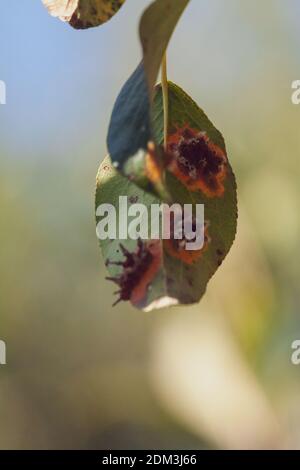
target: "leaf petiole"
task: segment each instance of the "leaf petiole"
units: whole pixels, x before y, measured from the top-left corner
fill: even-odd
[[[169,117],[169,109],[168,88],[167,67],[167,55],[165,51],[162,61],[161,68],[161,79],[162,91],[163,101],[164,123],[164,146],[165,152],[167,149],[168,127]]]

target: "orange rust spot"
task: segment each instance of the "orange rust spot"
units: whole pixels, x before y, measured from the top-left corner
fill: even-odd
[[[224,181],[226,177],[228,160],[224,151],[210,140],[206,133],[192,128],[186,124],[181,128],[177,128],[176,132],[172,134],[168,137],[168,146],[167,150],[170,157],[170,161],[168,167],[169,171],[175,175],[189,190],[194,191],[200,190],[208,197],[221,197],[224,193]]]
[[[151,182],[155,184],[161,181],[162,177],[162,174],[161,169],[159,166],[155,152],[155,146],[154,142],[150,141],[148,144],[148,151],[146,155],[146,172],[147,176]]]
[[[177,244],[178,240],[170,239],[164,240],[164,247],[169,254],[171,256],[182,261],[186,264],[192,265],[194,263],[199,259],[206,250],[210,242],[210,238],[208,234],[208,226],[206,223],[205,227],[204,238],[204,243],[203,247],[199,250],[188,250],[184,247],[182,248]]]
[[[145,272],[140,279],[138,283],[134,288],[131,295],[130,300],[133,304],[137,304],[141,302],[146,296],[148,287],[151,283],[155,277],[161,266],[162,258],[162,252],[161,245],[159,240],[154,240],[156,241],[151,241],[147,243],[147,248],[153,257],[151,263]]]

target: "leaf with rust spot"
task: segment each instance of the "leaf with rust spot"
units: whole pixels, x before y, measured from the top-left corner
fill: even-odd
[[[116,284],[116,304],[120,300],[128,300],[136,307],[142,309],[151,309],[154,301],[165,298],[166,294],[164,282],[162,252],[162,246],[160,241],[143,241],[143,246],[139,247],[139,241],[128,239],[122,240],[118,239],[112,239],[100,240],[100,245],[105,263],[109,272],[109,279]],[[97,214],[97,209],[100,205],[109,203],[116,208],[117,220],[117,233],[119,229],[119,196],[127,196],[129,208],[131,204],[142,203],[148,208],[153,204],[161,202],[155,196],[144,191],[118,172],[113,166],[110,158],[106,157],[100,166],[97,177],[96,200],[96,224],[102,219]]]
[[[85,29],[98,26],[108,21],[121,7],[126,0],[42,0],[51,15],[57,17],[63,21],[67,22],[76,29]]]
[[[167,199],[166,189],[163,183],[164,160],[162,149],[155,146],[150,117],[153,92],[163,55],[178,21],[190,0],[155,0],[146,10],[142,16],[140,23],[140,36],[143,52],[143,60],[123,87],[117,99],[112,113],[107,140],[108,149],[112,160],[120,172],[148,191],[152,191]]]
[[[225,258],[235,238],[237,219],[237,204],[235,179],[229,162],[223,137],[204,113],[186,93],[173,83],[169,83],[169,113],[168,146],[165,183],[169,194],[173,203],[183,204],[203,204],[205,212],[204,246],[200,250],[188,251],[184,242],[172,239],[155,241],[145,240],[138,242],[134,240],[102,240],[100,244],[110,275],[110,279],[118,285],[117,300],[129,300],[135,307],[146,310],[179,304],[192,304],[198,302],[204,294],[208,282]],[[152,204],[162,204],[162,198],[145,191],[115,169],[112,165],[110,159],[106,158],[100,167],[97,179],[96,207],[104,203],[111,203],[116,209],[119,218],[119,196],[127,196],[129,201],[143,203],[148,209],[149,218],[148,222],[149,226],[151,222],[150,208]],[[161,87],[155,89],[151,123],[153,135],[159,147],[163,142],[163,105]]]

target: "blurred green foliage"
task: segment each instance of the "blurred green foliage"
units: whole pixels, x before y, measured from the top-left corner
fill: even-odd
[[[5,48],[14,52],[10,61],[20,68],[20,77],[8,83],[8,104],[0,109],[0,195],[1,207],[0,230],[0,338],[7,342],[7,366],[0,367],[0,448],[185,448],[253,446],[300,447],[299,392],[300,369],[290,364],[291,342],[300,337],[299,305],[300,153],[299,125],[300,107],[291,105],[291,82],[299,77],[299,50],[300,32],[295,18],[299,8],[294,0],[274,0],[241,2],[237,0],[192,2],[181,22],[169,52],[170,76],[183,86],[208,113],[226,138],[228,152],[238,180],[240,204],[240,218],[236,242],[228,258],[209,286],[207,296],[199,306],[144,314],[125,304],[111,309],[113,287],[104,281],[104,267],[98,251],[93,212],[93,187],[97,168],[106,151],[104,146],[106,127],[114,97],[137,59],[138,49],[135,28],[138,12],[147,2],[132,1],[100,32],[84,33],[82,54],[78,57],[73,48],[80,39],[42,13],[32,0],[22,35],[28,41],[9,44],[16,32],[9,14],[20,3],[13,0],[1,16],[13,29],[5,30]],[[117,54],[118,63],[105,73],[96,46],[114,35],[109,54]],[[44,48],[51,49],[57,33],[61,42],[40,66],[23,65]],[[254,422],[245,413],[244,397],[250,409],[262,411]],[[75,74],[69,90],[62,78],[70,68]],[[217,339],[218,350],[212,342],[205,344],[203,330]],[[195,51],[186,54],[189,41],[199,44]],[[37,46],[30,36],[41,32],[45,28]],[[50,80],[36,85],[38,72]],[[210,385],[219,389],[219,394],[210,394]],[[279,424],[275,436],[272,430],[274,421]],[[234,384],[241,395],[234,396],[232,390]],[[225,414],[234,404],[236,413]],[[262,430],[259,416],[265,418]],[[245,438],[241,430],[250,430]]]

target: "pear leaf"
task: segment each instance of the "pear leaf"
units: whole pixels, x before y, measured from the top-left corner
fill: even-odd
[[[190,0],[155,0],[146,10],[142,16],[140,23],[140,36],[143,52],[143,60],[123,87],[117,99],[112,113],[107,140],[108,149],[113,163],[120,172],[145,189],[157,193],[167,199],[163,180],[164,158],[162,149],[156,146],[153,135],[150,116],[154,88],[163,56],[177,23]]]
[[[157,195],[147,192],[116,170],[109,156],[101,163],[97,178],[96,201],[96,220],[97,224],[103,220],[97,209],[103,204],[111,204],[116,210],[117,229],[115,239],[100,240],[100,245],[109,273],[109,277],[118,287],[116,302],[127,299],[136,307],[147,311],[176,304],[192,304],[198,302],[205,292],[207,283],[222,263],[230,249],[235,237],[237,221],[237,203],[235,178],[228,160],[224,139],[205,114],[185,92],[173,83],[169,82],[169,123],[165,182],[173,202],[180,205],[191,204],[195,210],[198,204],[204,205],[204,243],[200,250],[188,250],[186,240],[167,239],[151,239],[150,230],[148,238],[133,239],[119,236],[120,218],[127,217],[127,208],[120,207],[120,196],[127,198],[128,208],[135,204],[144,204],[147,218],[143,223],[150,227],[153,222],[151,218],[151,207],[163,203],[162,199]],[[155,90],[151,119],[153,134],[158,145],[163,145],[163,104],[161,87],[157,86]]]

